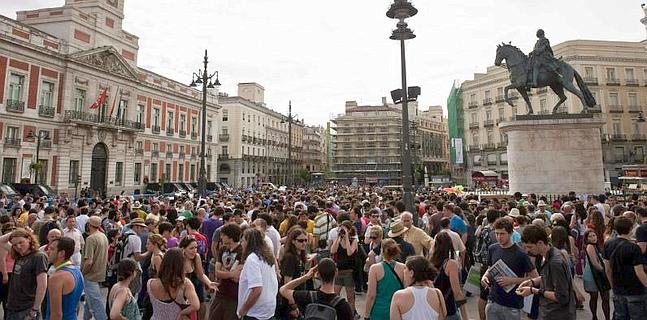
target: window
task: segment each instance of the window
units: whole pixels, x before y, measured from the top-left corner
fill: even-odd
[[[475,103],[476,101],[476,94],[470,94],[470,102],[471,102]]]
[[[209,135],[211,135],[212,131],[212,122],[213,121],[209,120],[207,122],[206,134]]]
[[[479,155],[474,155],[473,160],[473,165],[478,166],[482,165],[481,164],[481,156]]]
[[[243,111],[242,115],[242,119],[244,122],[245,118],[245,114]]]
[[[222,112],[222,121],[228,121],[228,111],[227,109],[223,109]]]
[[[42,166],[41,167],[40,171],[38,171],[38,183],[47,185],[48,169],[48,161],[44,159],[39,159],[38,163]]]
[[[137,108],[136,122],[141,124],[142,123],[144,122],[145,106],[143,105],[138,105]]]
[[[152,151],[159,151],[158,143],[153,143],[152,146]]]
[[[70,160],[69,166],[68,183],[71,185],[75,185],[78,177],[79,177],[79,160]]]
[[[642,131],[641,128],[642,126],[640,122],[634,121],[632,125],[633,130],[633,134],[638,135],[640,135]]]
[[[614,135],[617,134],[621,134],[622,132],[622,127],[620,121],[617,121],[617,120],[612,123],[612,131]]]
[[[153,108],[153,126],[159,126],[160,114],[160,110],[157,108]]]
[[[486,90],[484,94],[486,100],[491,98],[491,94],[490,90]]]
[[[479,138],[478,134],[473,134],[472,137],[472,144],[474,145],[478,145],[480,141],[479,142]]]
[[[616,78],[615,68],[607,68],[606,71],[607,75],[607,79],[610,80],[615,80]]]
[[[166,181],[170,181],[171,177],[171,164],[168,164],[168,162],[165,166],[165,172],[164,177]]]
[[[228,155],[228,146],[221,146],[221,154],[224,155]]]
[[[644,147],[642,146],[635,146],[634,149],[634,159],[637,161],[641,161],[645,158],[645,154]]]
[[[618,146],[614,148],[614,155],[616,162],[623,162],[624,160],[624,147],[620,146]]]
[[[178,178],[177,178],[179,182],[183,182],[184,178],[184,164],[178,164]]]
[[[150,168],[150,182],[155,182],[159,179],[157,179],[158,167],[157,163],[151,163]]]
[[[499,118],[500,120],[504,120],[505,118],[505,109],[503,108],[499,108],[498,111]]]
[[[128,101],[123,99],[122,98],[119,102],[117,112],[117,119],[124,121],[126,117],[127,113]]]
[[[588,66],[586,67],[585,68],[585,78],[591,79],[594,78],[594,71],[593,67]]]
[[[507,153],[501,153],[499,159],[500,157],[500,163],[502,164],[506,164],[507,162]]]
[[[184,154],[185,149],[185,145],[184,147],[183,145],[179,147],[179,152],[180,154]]]
[[[490,144],[494,142],[493,133],[493,131],[492,130],[488,130],[487,133],[487,143]]]
[[[497,154],[492,153],[487,155],[487,161],[488,165],[496,165],[497,163]]]
[[[179,121],[179,130],[184,131],[186,127],[186,115],[184,114],[180,114]]]
[[[14,100],[17,101],[22,101],[24,81],[24,76],[19,74],[11,73],[9,81],[9,86],[8,99]]]
[[[85,103],[86,91],[82,89],[77,88],[75,89],[74,104],[74,111],[78,112],[82,112],[85,106]]]
[[[172,146],[172,144],[168,143],[170,144],[166,144],[166,152],[171,152],[173,151]]]
[[[197,132],[197,118],[193,117],[191,119],[191,133],[194,134]],[[209,122],[211,122],[210,120]]]
[[[191,164],[190,167],[190,181],[195,181],[195,178],[196,168],[195,164]]]
[[[52,107],[53,96],[54,88],[54,83],[46,81],[43,81],[41,87],[40,105],[43,106],[48,107]]]
[[[17,159],[15,158],[4,158],[2,168],[2,182],[5,183],[11,183],[15,182],[16,176],[16,169]]]
[[[504,92],[502,87],[498,87],[500,88],[497,88],[497,95],[499,96],[503,96]]]
[[[609,96],[609,102],[610,106],[617,106],[619,105],[618,94],[619,93],[610,93]]]
[[[170,111],[168,111],[167,114],[167,122],[166,124],[167,130],[172,130],[173,126],[173,119],[174,113]]]
[[[540,111],[545,112],[547,112],[546,108],[547,106],[547,100],[545,99],[540,99]]]
[[[133,180],[135,184],[140,184],[141,180],[141,174],[142,168],[141,163],[135,163],[134,166],[134,180]]]
[[[135,145],[135,149],[138,150],[143,150],[143,142],[141,141],[136,141]]]
[[[478,121],[477,113],[475,112],[474,112],[470,114],[471,123],[477,123]]]
[[[628,80],[635,80],[634,69],[632,68],[627,68],[626,70],[625,68],[625,73],[627,81]]]
[[[629,106],[637,106],[639,105],[638,98],[637,94],[635,93],[630,93],[629,92],[628,97]]]
[[[123,177],[123,162],[116,162],[115,167],[115,184],[116,186],[120,186],[122,185]]]
[[[492,120],[492,114],[491,110],[487,110],[486,113],[486,120]]]
[[[19,128],[17,127],[9,126],[7,127],[6,138],[9,139],[13,139],[11,140],[19,139],[20,135],[19,134]]]
[[[223,135],[227,135],[228,133],[228,129],[227,127],[223,127],[221,130],[221,131]]]

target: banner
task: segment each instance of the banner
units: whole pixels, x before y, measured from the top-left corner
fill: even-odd
[[[463,152],[463,142],[462,138],[453,138],[454,142],[455,160],[455,164],[463,164],[463,157],[464,159]]]

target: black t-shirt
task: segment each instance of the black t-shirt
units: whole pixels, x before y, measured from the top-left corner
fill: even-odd
[[[488,257],[487,266],[491,266],[499,260],[501,260],[519,277],[525,277],[525,274],[532,271],[535,267],[531,262],[527,252],[515,244],[508,248],[502,248],[497,242],[488,247]],[[503,306],[519,309],[523,308],[524,298],[516,294],[514,289],[507,293],[503,288],[499,286],[494,278],[489,278],[491,286],[489,293],[489,299]]]
[[[46,273],[48,266],[48,258],[44,253],[37,251],[15,260],[13,272],[9,285],[11,289],[8,295],[7,309],[14,310],[24,310],[32,307],[35,297],[37,286],[37,276],[42,273]]]
[[[643,259],[642,254],[638,245],[624,238],[615,238],[604,243],[604,259],[609,261],[612,270],[613,284],[613,290],[614,294],[623,295],[641,295],[645,293],[645,289],[635,273],[634,267],[643,263]]]
[[[231,250],[227,247],[223,246],[220,247],[215,261],[221,263],[223,268],[230,271],[241,266],[242,252],[242,245],[237,245],[235,249]],[[235,300],[238,298],[238,283],[233,281],[230,279],[222,279],[218,287],[217,296]]]
[[[396,259],[398,262],[405,263],[407,258],[415,255],[415,250],[412,244],[404,240],[400,236],[392,238],[399,246],[401,252],[399,259]],[[381,255],[381,243],[377,245],[371,250],[377,255]]]
[[[646,242],[647,244],[647,223],[642,223],[636,230],[636,240],[638,243],[642,242]]]
[[[312,302],[310,295],[311,291],[305,290],[298,290],[293,292],[293,296],[295,303],[299,306],[300,310],[304,311],[307,305],[314,302],[324,304],[329,304],[336,296],[335,294],[331,294],[325,293],[320,290],[317,290],[317,300]],[[353,320],[353,312],[349,303],[343,298],[335,307],[337,315],[337,320]]]

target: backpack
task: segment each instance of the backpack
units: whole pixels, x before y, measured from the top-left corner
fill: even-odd
[[[131,235],[135,235],[135,233],[131,231],[128,231],[122,234],[120,238],[115,245],[113,253],[108,263],[109,267],[107,269],[107,279],[116,277],[116,270],[119,262],[125,258],[129,258],[131,256],[124,256],[126,248],[129,242],[129,238]]]
[[[308,320],[337,320],[337,315],[336,306],[344,299],[337,295],[329,304],[317,302],[317,291],[310,291],[309,294],[312,302],[307,305],[305,311],[303,319]]]
[[[484,265],[488,262],[488,249],[490,245],[496,242],[494,235],[494,231],[491,226],[486,226],[481,229],[479,234],[476,240],[476,244],[473,251],[473,254],[475,261]]]

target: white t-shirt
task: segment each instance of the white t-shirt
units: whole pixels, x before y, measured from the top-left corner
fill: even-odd
[[[239,313],[241,308],[249,296],[253,288],[262,287],[262,291],[257,301],[248,311],[247,316],[262,319],[269,319],[274,316],[276,305],[276,298],[278,291],[278,282],[276,274],[273,267],[259,259],[255,253],[251,253],[247,258],[243,266],[240,276],[238,292],[238,302],[237,313]]]
[[[124,249],[124,254],[123,256],[127,258],[135,259],[133,256],[134,253],[141,253],[141,240],[139,236],[137,235],[132,231],[127,231],[129,232],[133,232],[133,234],[129,235],[128,238],[128,242],[125,248]]]
[[[76,217],[76,224],[77,229],[83,233],[84,231],[85,233],[85,226],[89,218],[89,216],[85,215],[80,215]]]
[[[274,252],[274,245],[270,237],[266,234],[264,236],[264,240],[266,244],[270,249],[270,250],[275,257],[275,258],[279,258],[278,257]]]
[[[280,233],[272,226],[268,226],[267,231],[266,229],[266,234],[271,240],[273,245],[274,251],[273,250],[274,256],[278,258],[281,245],[280,239],[281,239]]]

